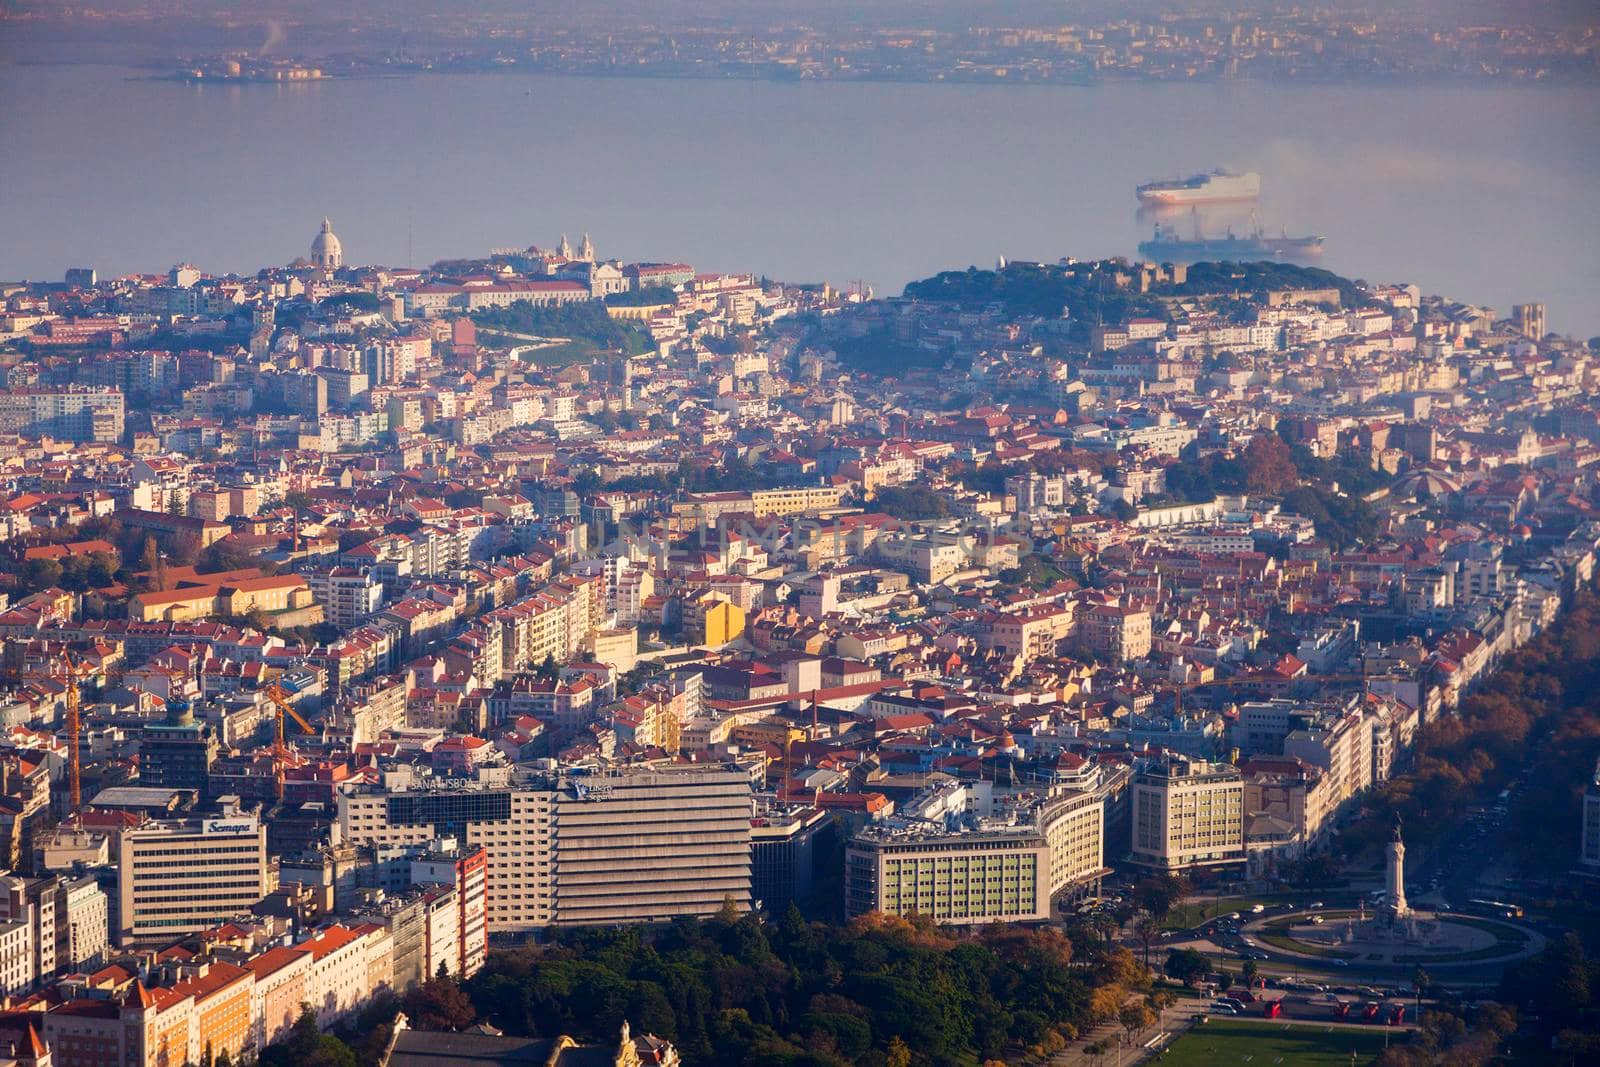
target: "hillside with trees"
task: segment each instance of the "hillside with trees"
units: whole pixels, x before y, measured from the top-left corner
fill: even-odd
[[[632,356],[651,349],[650,339],[637,328],[611,317],[600,302],[582,301],[550,306],[536,306],[527,301],[519,301],[504,307],[486,308],[473,313],[472,319],[482,329],[517,335],[569,339],[595,349],[619,351]]]
[[[1189,265],[1184,283],[1153,286],[1148,293],[1111,286],[1106,270],[1094,270],[1095,264],[1068,265],[1015,263],[996,270],[969,269],[945,272],[906,284],[904,296],[909,299],[951,303],[974,309],[996,304],[1010,316],[1060,317],[1064,311],[1074,320],[1073,337],[1086,340],[1087,324],[1099,321],[1114,323],[1141,316],[1167,321],[1171,316],[1162,297],[1254,295],[1280,289],[1337,289],[1344,306],[1360,306],[1368,301],[1355,282],[1323,269],[1276,262],[1228,263],[1205,262]]]

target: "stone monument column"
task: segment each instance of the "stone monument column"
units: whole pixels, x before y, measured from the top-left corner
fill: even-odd
[[[1386,910],[1389,918],[1393,921],[1403,920],[1409,913],[1409,908],[1405,897],[1404,878],[1404,861],[1405,849],[1401,835],[1401,828],[1397,821],[1386,854]]]

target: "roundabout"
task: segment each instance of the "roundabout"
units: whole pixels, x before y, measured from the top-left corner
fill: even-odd
[[[1308,969],[1349,968],[1390,971],[1410,967],[1437,968],[1495,966],[1515,962],[1543,950],[1546,939],[1525,926],[1498,919],[1411,907],[1405,891],[1405,848],[1397,822],[1386,852],[1384,902],[1369,911],[1364,903],[1353,911],[1309,910],[1255,921],[1245,927],[1280,960]]]
[[[1253,923],[1245,928],[1276,957],[1306,967],[1358,968],[1437,967],[1510,963],[1535,954],[1545,946],[1543,937],[1530,929],[1505,921],[1454,913],[1412,910],[1399,920],[1362,911],[1299,912]]]

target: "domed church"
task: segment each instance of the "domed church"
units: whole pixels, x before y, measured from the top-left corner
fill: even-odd
[[[325,217],[322,222],[320,230],[311,244],[310,259],[318,269],[330,273],[338,270],[342,265],[342,246],[340,240],[332,230],[331,221]]]

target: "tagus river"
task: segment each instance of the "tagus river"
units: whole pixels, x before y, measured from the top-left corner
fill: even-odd
[[[1135,219],[1134,184],[1220,166],[1259,170],[1265,188],[1258,221],[1271,231],[1326,236],[1325,266],[1356,277],[1400,281],[1506,311],[1514,301],[1544,300],[1551,328],[1587,337],[1600,331],[1600,90],[1567,88],[1274,86],[1252,83],[1075,87],[742,82],[451,74],[296,85],[182,85],[113,66],[20,64],[0,61],[0,279],[47,278],[80,264],[107,274],[160,270],[184,260],[211,272],[248,271],[303,255],[324,214],[333,218],[350,262],[417,264],[591,232],[602,257],[685,260],[702,269],[753,271],[788,280],[867,281],[883,294],[932,271],[1011,258],[1129,256],[1152,223]]]

